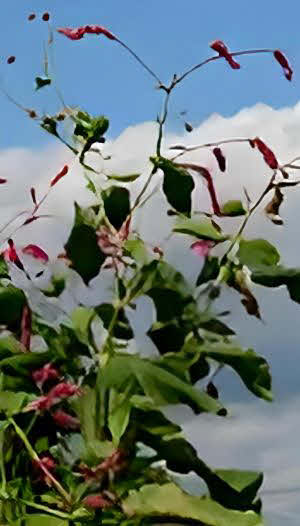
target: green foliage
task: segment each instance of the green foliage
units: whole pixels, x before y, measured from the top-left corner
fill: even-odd
[[[200,221],[197,219],[185,219],[185,220],[177,222],[174,228],[173,227],[174,232],[191,235],[199,239],[207,240],[211,240],[217,242],[222,242],[226,240],[227,236],[222,235],[219,230],[217,230],[211,221]]]
[[[239,200],[230,200],[228,201],[222,205],[221,211],[223,215],[227,216],[232,217],[242,216],[246,214],[246,211],[244,207],[242,202]]]

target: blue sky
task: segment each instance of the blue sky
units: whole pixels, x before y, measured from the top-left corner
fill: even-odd
[[[35,76],[42,73],[43,42],[47,37],[47,25],[40,20],[40,15],[47,10],[51,13],[53,27],[82,25],[88,23],[96,23],[106,26],[127,43],[167,82],[175,72],[179,73],[210,55],[209,43],[216,38],[223,39],[232,50],[262,47],[280,48],[288,55],[296,71],[300,62],[300,51],[297,39],[300,7],[297,1],[288,1],[280,8],[270,1],[237,2],[233,0],[212,2],[165,0],[142,1],[92,0],[86,2],[70,0],[54,0],[50,2],[10,0],[2,11],[0,46],[2,59],[0,77],[8,92],[26,107],[33,107],[45,112],[57,111],[59,104],[51,88],[35,93],[33,80]],[[160,109],[162,93],[154,89],[155,81],[119,46],[103,37],[90,37],[74,43],[56,33],[54,46],[55,64],[55,76],[68,104],[81,106],[96,114],[107,114],[111,120],[110,134],[115,137],[128,125],[155,119]],[[225,63],[217,62],[196,73],[177,89],[172,99],[169,123],[169,129],[179,131],[182,124],[177,113],[188,109],[188,118],[195,126],[214,111],[228,117],[244,106],[251,106],[260,100],[276,108],[294,105],[299,98],[299,82],[296,74],[291,84],[285,79],[278,64],[268,55],[243,57],[241,71],[232,71]],[[35,148],[50,141],[32,122],[0,95],[0,114],[5,127],[0,134],[0,147],[21,145]],[[12,54],[18,57],[14,65],[7,66],[4,59]],[[38,19],[29,23],[26,18],[30,12],[38,13]]]

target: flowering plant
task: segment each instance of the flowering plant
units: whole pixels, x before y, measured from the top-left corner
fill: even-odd
[[[226,138],[217,142],[192,146],[166,145],[168,154],[161,154],[170,95],[185,78],[209,63],[224,59],[234,71],[241,67],[236,58],[248,54],[270,53],[283,69],[285,77],[291,82],[293,72],[287,59],[280,50],[264,49],[231,52],[221,40],[215,40],[210,46],[216,53],[165,84],[130,47],[107,29],[98,25],[84,25],[77,28],[58,28],[59,37],[79,41],[83,38],[103,36],[126,49],[155,80],[165,99],[161,115],[158,119],[156,150],[150,158],[151,170],[134,198],[132,189],[140,174],[107,176],[89,163],[89,154],[96,147],[105,165],[106,158],[101,150],[110,123],[105,116],[94,117],[82,110],[65,105],[54,115],[40,115],[37,110],[19,107],[44,130],[60,140],[79,162],[94,200],[91,206],[84,208],[76,203],[74,223],[62,253],[57,257],[65,272],[57,273],[46,251],[34,243],[21,247],[14,245],[15,231],[45,216],[40,211],[45,200],[63,178],[72,179],[72,166],[66,164],[51,180],[44,196],[38,199],[35,187],[30,190],[33,208],[12,231],[14,219],[1,230],[5,233],[0,260],[0,504],[1,524],[16,526],[124,525],[135,526],[165,521],[216,526],[261,526],[263,522],[258,492],[263,480],[263,473],[210,468],[184,436],[179,425],[166,416],[164,407],[184,403],[197,414],[208,412],[225,419],[228,413],[219,397],[216,377],[224,367],[231,367],[254,395],[268,401],[272,400],[270,371],[266,360],[251,349],[244,350],[238,343],[235,333],[214,310],[214,302],[226,288],[235,289],[247,313],[261,319],[254,286],[277,287],[285,284],[293,301],[299,302],[300,269],[283,267],[277,249],[265,239],[244,239],[244,231],[253,214],[266,198],[265,213],[275,225],[282,224],[280,209],[285,189],[300,184],[289,175],[298,167],[296,158],[281,165],[269,146],[260,137]],[[245,191],[245,199],[222,202],[215,189],[213,174],[208,167],[181,159],[191,151],[209,148],[221,173],[227,174],[226,146],[229,142],[257,150],[266,166],[267,184],[262,194],[253,203]],[[196,283],[188,284],[183,275],[167,261],[162,247],[152,247],[140,236],[135,221],[136,213],[152,195],[154,180],[165,199],[166,207],[160,214],[173,217],[172,235],[188,236],[192,251],[199,260],[200,271]],[[71,272],[88,287],[92,280],[104,275],[113,283],[111,299],[88,307],[81,301],[54,322],[49,313],[50,306],[62,305]],[[153,304],[154,320],[147,333],[156,350],[155,356],[146,357],[133,346],[136,338],[133,321],[138,300],[146,296]],[[182,476],[193,472],[208,488],[203,496],[193,496],[183,489]],[[194,190],[202,183],[206,184],[211,205],[209,212],[200,213],[193,200]],[[224,231],[222,218],[243,218],[235,234]],[[54,82],[47,68],[45,77],[36,77],[36,89],[43,89]],[[49,46],[53,45],[54,36],[49,13],[44,13],[41,19],[49,25]],[[37,275],[24,256],[34,258],[41,266]],[[48,269],[50,286],[41,288],[39,279]],[[11,67],[17,60],[12,55],[6,61]],[[27,16],[30,23],[36,20],[35,12]],[[40,300],[38,309],[31,292]],[[22,275],[24,286],[16,281]],[[0,181],[5,188],[6,178]]]

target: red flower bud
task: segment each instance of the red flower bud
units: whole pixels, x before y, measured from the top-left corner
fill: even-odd
[[[249,141],[252,147],[257,147],[260,152],[261,152],[266,163],[271,169],[276,170],[278,167],[278,162],[274,154],[270,149],[262,140],[257,137],[252,140],[252,143]]]
[[[37,204],[36,196],[36,192],[34,188],[31,188],[30,191],[32,200],[35,205]]]
[[[32,373],[32,377],[35,382],[38,386],[41,389],[44,383],[49,380],[54,380],[60,377],[60,373],[51,363],[47,363],[49,364],[45,364],[42,368],[36,370]]]
[[[70,415],[64,411],[62,410],[56,410],[53,414],[52,412],[52,417],[54,421],[58,426],[67,429],[77,430],[80,426],[80,423],[78,419]]]
[[[52,390],[48,393],[48,397],[51,401],[51,405],[53,405],[57,403],[63,399],[68,398],[74,395],[78,395],[82,394],[82,390],[76,385],[71,383],[63,382],[61,382],[51,389]]]
[[[226,160],[220,148],[217,147],[213,149],[213,153],[218,163],[220,171],[225,172],[226,168]]]
[[[84,505],[90,508],[97,509],[103,509],[108,508],[113,506],[113,502],[109,500],[101,495],[93,495],[86,497],[84,500]]]
[[[61,171],[53,178],[50,184],[50,187],[54,186],[58,181],[68,173],[69,169],[69,168],[66,164]]]
[[[23,253],[31,256],[35,258],[44,263],[46,263],[50,260],[47,254],[44,250],[37,246],[32,244],[25,246],[22,250]]]
[[[37,16],[33,13],[28,16],[28,21],[33,21],[36,17]]]
[[[235,61],[229,51],[226,45],[220,40],[215,40],[210,46],[211,48],[217,52],[218,52],[220,57],[224,57],[227,62],[228,62],[232,69],[240,69],[240,64]]]
[[[16,58],[15,56],[10,56],[9,58],[8,56],[7,63],[7,64],[11,64],[15,62]]]
[[[42,20],[47,22],[47,20],[48,22],[50,18],[50,14],[47,12],[42,15]]]
[[[275,58],[283,68],[285,77],[290,81],[292,80],[293,71],[287,59],[284,55],[280,50],[275,50],[274,52],[274,56]]]
[[[101,26],[95,25],[87,25],[82,27],[74,28],[59,28],[57,31],[62,34],[63,34],[68,38],[72,40],[78,40],[83,38],[85,34],[98,34],[96,35],[103,34],[108,38],[112,40],[116,40],[116,38],[110,31],[105,28]]]
[[[3,184],[7,182],[7,179],[1,178],[0,179],[0,184]]]

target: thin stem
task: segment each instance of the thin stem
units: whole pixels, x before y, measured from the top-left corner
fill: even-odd
[[[189,152],[195,151],[201,149],[213,147],[218,146],[223,144],[238,143],[242,143],[249,142],[249,138],[233,138],[231,139],[226,139],[214,142],[207,143],[199,145],[189,146],[185,147],[184,145],[175,145],[170,147],[169,149],[180,149],[184,151],[181,151],[181,152],[171,159],[173,161],[185,154]]]
[[[16,423],[11,416],[8,420],[13,426],[17,434],[22,441],[28,452],[32,460],[37,463],[46,476],[51,481],[65,501],[69,504],[71,503],[71,497],[58,481],[42,462],[40,458],[36,452],[31,445],[27,437],[23,431]]]
[[[32,507],[32,508],[42,510],[48,513],[61,518],[66,519],[70,519],[70,514],[62,512],[58,510],[55,510],[47,506],[30,501],[20,498],[18,498],[18,500],[27,506]]]
[[[153,168],[150,174],[146,180],[144,185],[143,186],[134,203],[130,213],[132,214],[133,212],[138,206],[144,194],[145,193],[149,186],[153,176],[156,172],[157,171],[156,168]]]
[[[159,133],[156,150],[157,156],[160,156],[161,152],[161,146],[163,134],[163,127],[166,121],[166,120],[168,113],[168,105],[170,97],[171,92],[174,86],[172,83],[170,90],[166,93],[164,104],[164,105],[161,118],[159,120]]]
[[[214,56],[207,59],[189,69],[179,77],[176,79],[175,84],[179,83],[185,78],[196,70],[209,63],[210,62],[223,58],[225,57],[220,56]],[[244,51],[230,52],[231,57],[232,56],[236,56],[252,54],[263,53],[273,53],[273,50],[269,49],[258,49],[256,50],[248,50]]]
[[[115,40],[129,52],[142,66],[159,84],[159,86],[162,86],[162,83],[160,79],[150,67],[148,67],[142,59],[128,46],[122,41],[117,38]]]
[[[233,248],[243,232],[250,218],[259,205],[260,205],[264,198],[267,194],[273,187],[273,183],[276,175],[276,170],[272,175],[272,176],[267,186],[254,204],[249,210],[247,214],[245,216],[243,222],[242,222],[238,231],[232,240],[229,247],[223,257],[220,264],[224,264],[226,262],[228,254],[230,253]]]

